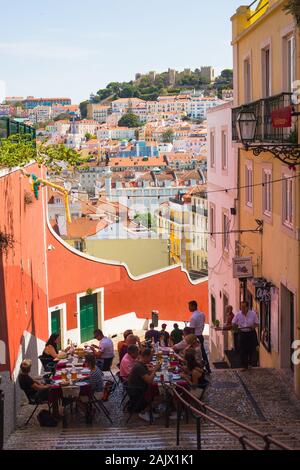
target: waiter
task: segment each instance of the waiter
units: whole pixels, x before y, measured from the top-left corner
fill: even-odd
[[[203,361],[204,361],[207,373],[211,373],[208,357],[205,349],[204,342],[203,332],[205,324],[205,313],[198,311],[198,307],[197,302],[193,300],[189,302],[189,310],[192,314],[192,315],[189,321],[191,330],[197,337],[200,343]]]
[[[255,311],[249,309],[249,304],[246,300],[241,303],[241,310],[237,312],[232,322],[232,325],[237,325],[239,330],[240,344],[239,343],[240,349],[241,359],[243,370],[247,370],[251,368],[253,362],[256,349],[258,343],[255,329],[258,327],[259,323],[257,315]]]

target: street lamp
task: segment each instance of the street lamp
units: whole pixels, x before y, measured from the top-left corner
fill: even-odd
[[[251,111],[243,110],[238,115],[236,122],[236,127],[239,140],[244,143],[247,142],[253,142],[255,138],[256,129],[257,121],[255,114]]]

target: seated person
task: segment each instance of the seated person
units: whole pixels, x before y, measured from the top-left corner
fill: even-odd
[[[177,344],[181,341],[182,341],[183,336],[183,332],[179,327],[177,323],[174,323],[173,328],[174,328],[171,333],[170,336],[170,342],[172,346],[176,345]]]
[[[178,353],[181,351],[182,351],[188,346],[185,340],[186,336],[187,336],[192,333],[192,329],[189,327],[185,327],[183,330],[183,338],[180,342],[175,344],[173,347],[174,352]]]
[[[96,363],[96,359],[94,355],[90,354],[86,357],[85,361],[87,366],[90,370],[90,376],[89,381],[91,386],[91,390],[93,394],[97,400],[101,400],[103,396],[104,385],[103,382],[103,375],[101,370],[97,367]],[[88,398],[83,396],[82,399]],[[81,400],[84,401],[86,400]]]
[[[24,359],[21,364],[20,368],[20,372],[18,376],[18,380],[20,387],[25,393],[28,398],[36,401],[41,402],[48,401],[50,385],[45,385],[35,380],[29,375],[31,370],[31,359]]]
[[[205,374],[203,369],[201,365],[196,359],[195,355],[195,351],[191,350],[185,354],[186,367],[182,373],[181,372],[181,377],[189,383],[191,387],[191,392],[195,397],[200,398],[203,392],[203,388],[209,383],[205,378]]]
[[[65,353],[70,349],[69,345],[66,349],[59,352],[58,347],[59,342],[60,344],[60,335],[57,333],[52,333],[50,337],[46,343],[42,356],[43,358],[48,359],[52,359],[52,361],[57,361],[62,358],[65,357]]]
[[[168,347],[169,345],[169,340],[170,336],[168,332],[166,331],[167,323],[166,325],[165,323],[161,325],[162,331],[161,329],[160,336],[160,345],[163,347]]]
[[[150,323],[149,327],[150,329],[146,332],[145,337],[145,341],[151,343],[151,342],[158,343],[160,338],[160,333],[156,330],[155,329],[154,323]]]
[[[129,344],[127,352],[124,356],[121,362],[120,367],[120,376],[123,380],[127,380],[136,362],[139,355],[139,349],[137,345],[135,344]]]
[[[195,357],[198,363],[202,365],[203,360],[202,355],[201,346],[196,335],[192,334],[185,336],[185,341],[187,345],[187,346],[183,351],[184,356],[190,351],[194,351],[195,353]]]
[[[120,352],[124,344],[126,344],[126,339],[128,335],[133,334],[133,331],[130,329],[126,330],[123,334],[124,340],[119,341],[117,345],[117,348],[119,356],[120,356]]]
[[[129,334],[126,339],[125,343],[122,347],[119,355],[120,359],[120,363],[121,362],[123,358],[128,351],[128,349],[129,345],[133,345],[137,344],[138,340],[137,336],[133,335],[134,334]]]
[[[128,378],[128,386],[127,391],[130,398],[129,407],[128,406],[129,411],[140,412],[139,417],[147,421],[150,421],[149,409],[152,404],[154,406],[160,402],[159,396],[157,388],[151,387],[153,384],[156,372],[158,371],[160,366],[158,365],[150,369],[149,368],[152,358],[152,350],[149,348],[142,351],[139,361],[134,365]]]
[[[100,367],[102,371],[106,371],[110,369],[114,356],[114,348],[112,340],[109,338],[104,336],[103,332],[99,329],[94,331],[94,336],[99,342],[99,346],[94,346],[96,345],[91,346],[91,350],[92,349],[96,357],[98,366]]]

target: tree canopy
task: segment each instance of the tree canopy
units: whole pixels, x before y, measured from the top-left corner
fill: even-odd
[[[130,112],[128,112],[122,116],[118,123],[118,126],[122,127],[126,127],[133,128],[142,126],[142,124],[139,119],[134,113]]]
[[[35,142],[30,135],[22,134],[16,134],[0,140],[0,168],[6,167],[8,168],[21,167],[33,161],[37,162],[40,165],[44,165],[51,170],[55,171],[59,171],[63,168],[58,163],[63,162],[69,166],[74,167],[83,162],[83,158],[74,150],[66,147],[65,145],[61,144],[50,145],[44,142],[35,146]]]

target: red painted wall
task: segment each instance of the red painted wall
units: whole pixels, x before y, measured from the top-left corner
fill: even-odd
[[[90,260],[74,253],[60,242],[48,228],[48,244],[53,245],[54,249],[48,252],[49,299],[50,307],[67,301],[67,329],[77,328],[76,308],[76,294],[84,292],[89,288],[94,289],[104,287],[104,316],[105,320],[130,312],[135,312],[141,318],[150,318],[151,310],[159,310],[160,319],[183,321],[188,320],[190,316],[187,306],[188,301],[194,299],[198,301],[199,308],[208,314],[208,285],[207,280],[196,286],[190,283],[187,276],[179,267],[139,280],[131,280],[124,266],[115,266]]]
[[[38,338],[46,339],[48,332],[45,259],[44,242],[43,208],[42,200],[36,200],[30,205],[25,205],[24,200],[25,191],[31,192],[28,178],[22,176],[21,171],[15,171],[6,176],[0,176],[0,231],[10,234],[14,239],[13,248],[9,248],[6,254],[0,251],[0,339],[6,343],[7,347],[6,365],[0,365],[0,370],[8,370],[13,371],[18,354],[24,331],[28,331]],[[32,165],[27,171],[39,175],[40,171],[37,166]]]

